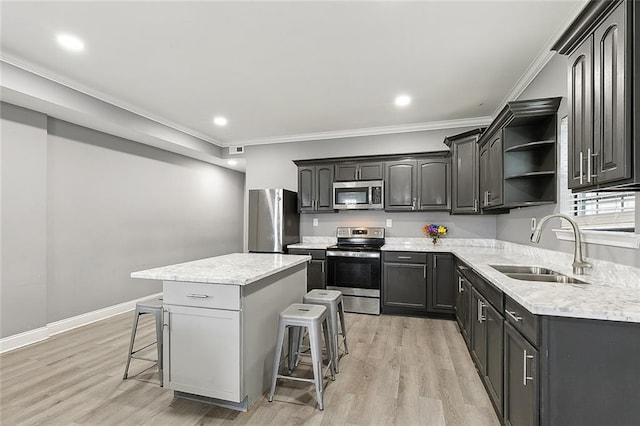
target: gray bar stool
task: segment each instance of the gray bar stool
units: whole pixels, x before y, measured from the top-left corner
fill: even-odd
[[[297,304],[291,305],[279,314],[278,331],[271,386],[268,398],[269,403],[273,400],[277,379],[284,379],[315,383],[318,406],[320,410],[324,410],[323,399],[323,380],[324,376],[322,366],[322,341],[321,334],[324,333],[324,338],[326,343],[328,363],[327,369],[330,371],[332,380],[335,380],[332,363],[332,357],[327,318],[327,308],[320,305]],[[292,377],[278,374],[281,363],[281,356],[284,343],[285,330],[289,327],[288,364],[290,373],[293,365],[292,361],[298,356],[298,337],[306,328],[309,333],[309,337],[314,378],[310,379]]]
[[[127,361],[123,377],[123,380],[127,379],[130,363],[132,358],[144,360],[152,362],[157,362],[160,381],[160,385],[163,386],[162,350],[163,340],[162,317],[162,299],[158,300],[151,300],[137,303],[135,310],[132,330]],[[156,341],[134,351],[134,346],[138,323],[139,315],[151,314],[155,317],[156,337]],[[157,360],[139,357],[135,356],[135,354],[153,345],[157,344]]]
[[[330,337],[331,337],[332,351],[334,358],[334,369],[337,374],[339,371],[339,353],[338,336],[342,335],[342,341],[345,354],[349,353],[347,342],[342,297],[342,292],[335,290],[331,290],[313,289],[304,296],[303,301],[306,304],[322,305],[328,309],[328,317]],[[340,333],[338,330],[338,319],[340,322]]]

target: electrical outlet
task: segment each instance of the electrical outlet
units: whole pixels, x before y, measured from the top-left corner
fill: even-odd
[[[317,227],[319,222],[318,223],[318,218],[313,218],[312,225],[315,227]]]
[[[533,232],[536,228],[537,224],[537,220],[534,216],[532,219],[531,217],[531,229]]]
[[[392,226],[392,219],[386,219],[386,226],[387,228],[391,228]]]

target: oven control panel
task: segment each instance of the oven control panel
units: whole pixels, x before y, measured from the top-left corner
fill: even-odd
[[[349,238],[353,237],[364,238],[384,238],[385,232],[385,228],[375,227],[337,227],[337,238]]]

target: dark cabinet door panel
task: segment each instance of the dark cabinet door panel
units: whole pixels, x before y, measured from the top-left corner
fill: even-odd
[[[453,143],[452,170],[452,213],[473,213],[478,212],[479,183],[478,174],[478,154],[477,137],[472,137],[467,140]]]
[[[521,426],[538,425],[538,406],[539,402],[538,391],[538,351],[531,345],[510,325],[506,324],[504,330],[504,408],[503,417],[506,425]]]
[[[298,167],[298,189],[299,211],[310,211],[314,209],[315,167]]]
[[[307,267],[307,291],[315,289],[326,289],[325,260],[312,260]]]
[[[417,166],[418,178],[418,210],[448,210],[450,206],[449,196],[450,192],[450,180],[449,159],[431,159],[429,160],[419,161]]]
[[[569,110],[571,118],[569,122],[568,163],[568,184],[570,189],[580,188],[591,185],[586,176],[586,162],[591,160],[586,158],[589,149],[593,149],[593,128],[594,124],[593,109],[593,37],[591,36],[583,42],[581,46],[569,57]]]
[[[317,204],[316,210],[321,211],[333,211],[333,172],[334,170],[332,165],[320,165],[316,166],[317,182],[316,194]]]
[[[415,210],[417,199],[417,190],[416,186],[417,174],[417,165],[416,161],[399,161],[395,162],[389,162],[386,164],[385,199],[385,210]]]
[[[501,132],[498,132],[491,140],[489,143],[489,164],[490,168],[489,173],[489,196],[488,198],[489,206],[498,206],[503,204],[503,149]]]
[[[358,180],[382,180],[384,176],[384,163],[380,162],[376,162],[372,163],[361,163],[359,169]]]
[[[476,365],[482,376],[486,375],[486,337],[487,333],[485,309],[488,303],[480,296],[476,289],[472,290],[471,303],[471,353]]]
[[[430,273],[428,279],[428,303],[429,311],[444,313],[455,313],[455,289],[453,277],[453,256],[450,254],[432,254],[430,261]]]
[[[503,335],[504,321],[502,316],[489,304],[485,307],[486,327],[487,351],[485,369],[485,379],[490,396],[499,412],[502,412],[503,398]]]
[[[335,181],[353,181],[357,179],[358,165],[354,163],[349,163],[347,164],[337,164],[335,167]]]
[[[631,96],[626,89],[631,87],[627,61],[627,38],[626,11],[625,4],[621,3],[599,26],[595,32],[595,57],[597,61],[594,72],[595,97],[594,101],[595,111],[595,129],[597,157],[587,159],[588,164],[597,176],[598,184],[610,182],[630,177],[631,169],[631,148],[629,128],[631,121],[629,111]]]
[[[401,308],[406,308],[424,311],[427,306],[426,265],[414,264],[405,264],[385,263],[383,267],[383,285],[382,292],[383,306]]]

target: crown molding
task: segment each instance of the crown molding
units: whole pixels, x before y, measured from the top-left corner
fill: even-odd
[[[567,18],[554,34],[550,37],[544,47],[528,67],[493,113],[493,118],[497,117],[506,103],[517,99],[526,89],[553,57],[556,53],[551,50],[557,41],[566,30],[570,27],[572,23],[578,16],[589,0],[579,0],[575,9]]]
[[[225,146],[219,141],[212,138],[208,135],[189,129],[169,120],[162,118],[142,109],[135,107],[128,103],[110,96],[102,92],[87,87],[75,81],[58,75],[14,56],[1,52],[0,57],[1,61],[43,78],[104,102],[108,103],[119,108],[163,125],[183,133],[205,141],[221,148]]]
[[[473,118],[461,119],[408,124],[344,130],[290,135],[251,139],[242,141],[236,141],[226,146],[233,146],[244,145],[242,146],[286,143],[319,140],[368,136],[436,130],[450,129],[464,127],[486,126],[492,121],[492,117],[477,117]]]

